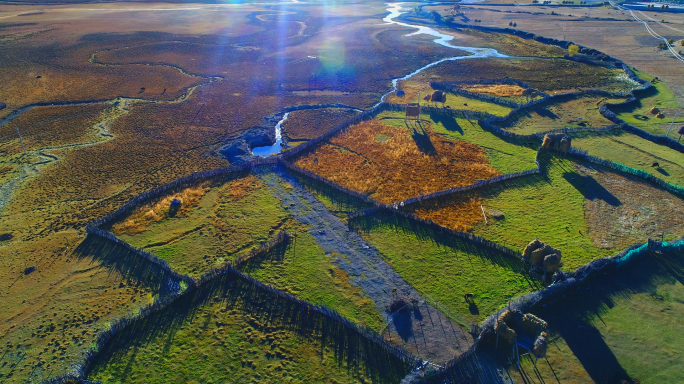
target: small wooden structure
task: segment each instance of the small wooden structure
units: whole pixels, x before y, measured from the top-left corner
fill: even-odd
[[[418,103],[410,103],[406,105],[405,116],[405,122],[407,122],[411,120],[418,122],[420,118],[420,104]]]

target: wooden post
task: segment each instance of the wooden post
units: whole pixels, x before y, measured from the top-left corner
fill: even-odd
[[[481,207],[482,212],[485,222],[486,226],[487,224],[487,220],[482,204]]]

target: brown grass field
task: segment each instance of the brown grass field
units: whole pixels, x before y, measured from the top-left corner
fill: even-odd
[[[15,128],[18,128],[21,133],[24,146],[27,151],[49,147],[54,147],[94,141],[98,140],[93,126],[99,120],[100,116],[109,106],[101,104],[83,106],[61,107],[37,107],[22,115],[9,124],[0,127],[0,136],[1,140],[0,149],[5,152],[2,156],[11,156],[21,153],[21,146]]]
[[[631,82],[624,78],[624,73],[618,70],[592,66],[561,59],[503,59],[490,58],[486,59],[449,61],[433,67],[411,79],[415,81],[459,81],[494,80],[509,77],[525,82],[535,89],[552,94],[573,91],[578,89],[599,88],[616,91],[630,89],[635,85]]]
[[[519,85],[503,84],[498,84],[496,85],[478,85],[464,86],[463,89],[472,92],[481,93],[494,96],[501,97],[509,97],[522,96],[525,89]]]
[[[486,179],[499,175],[498,171],[489,165],[483,150],[475,145],[461,141],[450,141],[434,133],[427,127],[405,128],[386,125],[379,121],[375,120],[362,123],[347,130],[313,152],[296,161],[296,165],[309,170],[353,190],[362,192],[384,203],[390,203],[456,186],[470,184],[479,179]]]
[[[315,110],[303,110],[290,113],[287,120],[282,124],[283,134],[291,141],[297,141],[313,139],[323,134],[334,127],[358,114],[356,111],[344,109],[319,109]]]

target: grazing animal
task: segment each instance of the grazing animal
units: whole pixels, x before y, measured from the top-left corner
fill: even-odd
[[[657,168],[661,167],[660,166],[658,162],[654,162],[652,165],[652,167]]]
[[[474,294],[472,293],[465,293],[464,296],[465,301],[468,303],[473,303],[474,301]]]

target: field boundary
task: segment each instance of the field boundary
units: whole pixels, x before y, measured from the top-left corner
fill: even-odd
[[[586,280],[592,278],[607,268],[613,268],[617,270],[640,257],[654,251],[669,253],[684,250],[684,238],[667,242],[649,240],[645,243],[637,243],[612,256],[596,259],[568,273],[561,272],[561,276],[552,284],[545,288],[514,298],[506,308],[497,311],[484,320],[480,328],[480,332],[471,348],[467,351],[446,363],[443,369],[439,370],[435,375],[430,377],[431,380],[440,377],[448,376],[450,372],[458,368],[465,359],[475,353],[480,345],[480,341],[492,336],[496,333],[494,329],[495,324],[501,313],[509,308],[513,308],[525,312],[535,305],[541,302],[546,302],[561,295]]]

